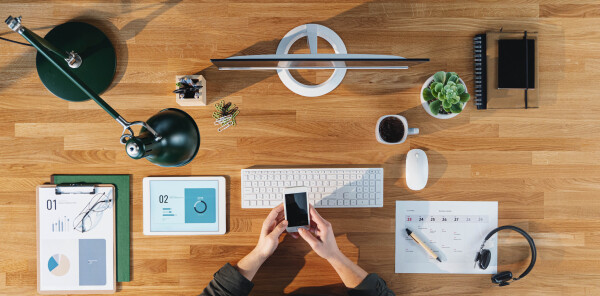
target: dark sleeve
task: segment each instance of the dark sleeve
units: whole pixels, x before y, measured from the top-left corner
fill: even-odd
[[[253,288],[254,284],[246,278],[234,267],[228,263],[214,274],[214,278],[202,292],[201,296],[241,296],[248,295]]]
[[[349,290],[348,293],[349,296],[391,296],[396,294],[386,286],[387,285],[384,280],[374,273],[372,273],[367,275],[367,276],[359,285],[354,288]]]

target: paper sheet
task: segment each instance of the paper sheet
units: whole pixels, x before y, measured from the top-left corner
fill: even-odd
[[[493,274],[497,272],[497,239],[494,235],[484,246],[491,251],[492,255],[490,265],[485,271],[476,266],[474,260],[484,238],[489,232],[497,227],[498,213],[498,202],[431,201],[396,201],[396,230],[395,273],[448,273],[471,274]],[[433,258],[406,233],[405,228],[409,228],[414,233],[438,255],[442,261],[441,263]]]
[[[114,195],[112,187],[97,187],[97,194],[69,194],[55,195],[55,188],[48,187],[39,189],[38,220],[39,236],[39,262],[38,271],[40,281],[39,285],[40,291],[114,291]],[[107,205],[105,210],[101,211],[99,206],[94,208],[95,212],[88,215],[90,228],[83,233],[74,229],[78,221],[77,216],[89,204],[92,199],[103,192],[111,202]]]

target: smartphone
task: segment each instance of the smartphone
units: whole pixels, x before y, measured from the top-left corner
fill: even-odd
[[[299,228],[309,229],[310,222],[309,205],[307,194],[307,187],[294,187],[284,189],[284,208],[285,218],[288,222],[287,229],[286,227],[287,232],[297,232]]]

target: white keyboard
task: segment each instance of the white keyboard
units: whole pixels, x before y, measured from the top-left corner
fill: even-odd
[[[286,187],[307,187],[309,200],[316,208],[342,208],[383,207],[383,168],[317,168],[313,169],[241,169],[242,208],[272,208],[283,202],[283,192]]]

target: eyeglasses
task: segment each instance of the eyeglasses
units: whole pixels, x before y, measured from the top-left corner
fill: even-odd
[[[89,231],[95,227],[98,223],[102,217],[103,213],[106,209],[110,208],[112,200],[104,193],[96,194],[84,208],[76,217],[74,220],[74,229],[78,231],[83,233]]]

